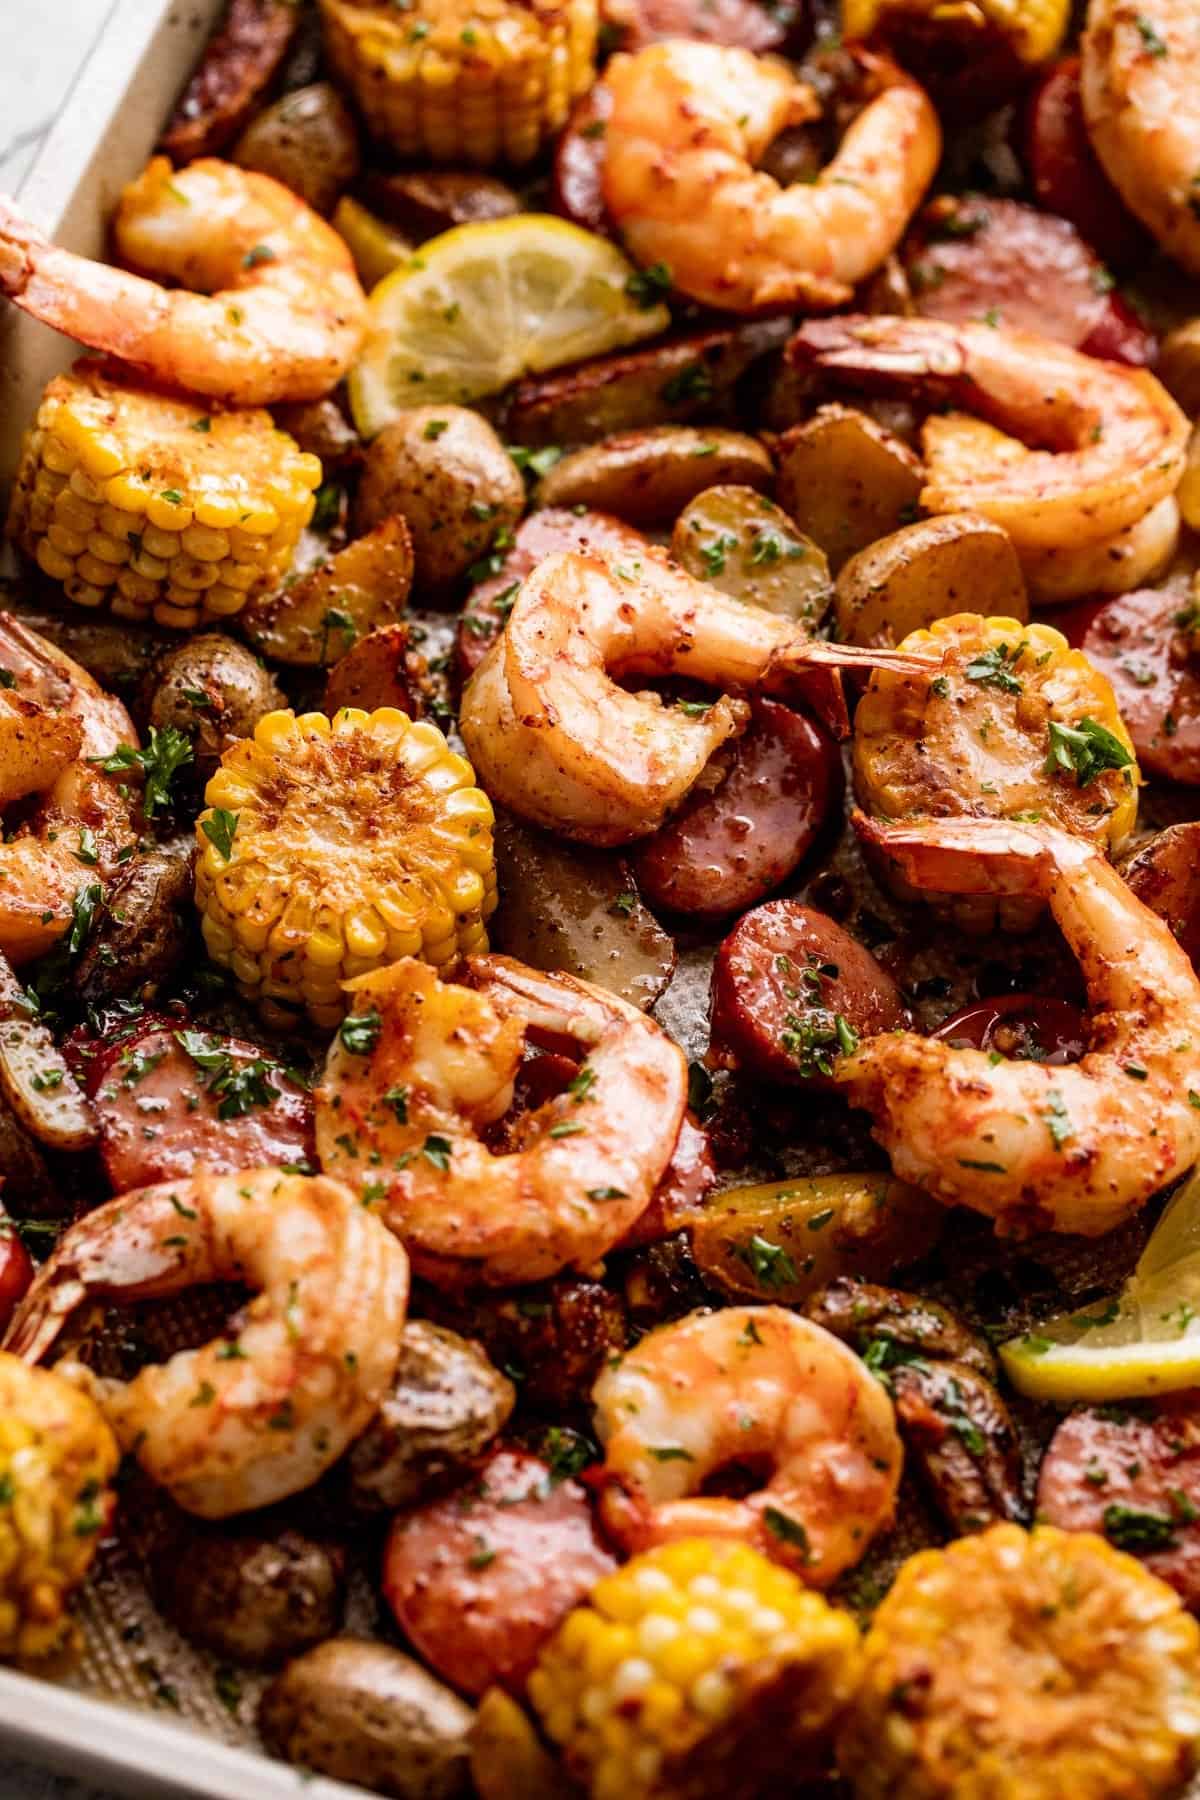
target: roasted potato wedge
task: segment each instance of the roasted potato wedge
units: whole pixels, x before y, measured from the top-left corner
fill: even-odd
[[[522,210],[519,198],[507,184],[480,171],[430,170],[406,170],[395,173],[369,172],[362,183],[362,195],[374,213],[416,244],[458,225],[510,216]]]
[[[287,665],[331,667],[360,640],[379,627],[395,624],[404,612],[413,576],[413,548],[408,526],[402,517],[393,515],[304,574],[297,581],[261,598],[250,598],[238,618],[248,638],[261,653]]]
[[[271,409],[278,428],[293,438],[302,450],[320,457],[327,479],[333,471],[356,465],[362,460],[364,447],[354,428],[334,398],[287,404]]]
[[[588,361],[518,382],[509,401],[505,419],[505,431],[511,442],[530,447],[553,445],[578,446],[612,434],[672,422],[730,415],[735,386],[750,365],[786,339],[783,322],[768,321],[698,333],[640,349]]]
[[[223,26],[210,40],[171,117],[160,145],[177,165],[223,151],[241,129],[280,68],[300,24],[301,10],[293,0],[232,0]]]
[[[823,548],[835,573],[854,554],[916,518],[922,484],[921,464],[914,452],[865,413],[836,403],[821,407],[808,422],[785,432],[778,445],[777,500],[796,525]]]
[[[352,115],[335,87],[325,81],[292,91],[257,115],[242,135],[233,152],[233,160],[241,166],[270,175],[301,196],[317,213],[331,214],[340,195],[356,178],[360,164],[358,130]]]
[[[537,506],[585,506],[643,526],[673,521],[681,510],[705,488],[728,483],[764,490],[773,479],[770,454],[755,438],[731,430],[665,425],[619,434],[569,454],[552,467],[537,486]]]
[[[544,1746],[527,1713],[502,1687],[491,1687],[481,1697],[471,1734],[471,1775],[480,1800],[568,1800],[583,1793]]]
[[[321,707],[329,716],[345,705],[370,711],[381,706],[395,707],[415,718],[425,714],[429,674],[426,658],[411,646],[410,629],[406,623],[396,623],[376,629],[358,641],[330,670]]]
[[[466,408],[450,405],[413,408],[382,431],[369,447],[357,501],[358,529],[367,533],[392,513],[402,515],[411,535],[417,588],[439,597],[459,583],[474,562],[516,525],[525,507],[525,488],[521,475],[491,426],[478,413]]]
[[[690,573],[742,601],[806,624],[813,631],[820,624],[834,594],[827,559],[817,543],[797,532],[786,514],[769,499],[751,487],[729,485],[706,488],[680,513],[671,536],[671,556]]]
[[[71,972],[71,985],[86,1005],[100,1006],[127,995],[150,1001],[197,941],[195,934],[193,855],[161,848],[136,856],[122,873],[80,959]]]
[[[916,521],[856,553],[839,571],[836,589],[836,621],[839,640],[860,645],[895,645],[914,630],[964,609],[1027,622],[1030,610],[1023,576],[1013,545],[1003,529],[977,514],[961,513]]]
[[[624,862],[609,854],[566,845],[504,815],[497,817],[495,839],[498,881],[507,901],[488,928],[495,948],[539,969],[561,969],[602,986],[647,1009],[667,987],[675,966],[674,943],[643,905]]]
[[[835,1277],[851,1273],[882,1280],[899,1267],[913,1262],[935,1243],[944,1214],[929,1197],[884,1173],[865,1175],[824,1175],[735,1188],[714,1197],[692,1229],[693,1258],[704,1277],[728,1295],[795,1306]]]
[[[249,650],[222,632],[205,632],[173,645],[153,668],[142,686],[142,709],[148,724],[161,730],[171,725],[192,740],[195,776],[201,784],[212,774],[229,739],[250,736],[259,717],[286,704],[274,677]]]
[[[33,1016],[24,989],[8,962],[0,956],[0,1091],[20,1123],[41,1143],[58,1150],[82,1150],[95,1143],[98,1134],[95,1116],[48,1027]]]
[[[263,1738],[274,1752],[299,1766],[403,1800],[456,1800],[467,1788],[472,1710],[415,1660],[384,1644],[344,1637],[331,1639],[291,1662],[263,1693],[258,1718]]]

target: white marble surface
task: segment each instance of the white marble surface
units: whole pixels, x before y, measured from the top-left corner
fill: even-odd
[[[0,192],[13,193],[19,188],[48,129],[62,105],[69,102],[72,85],[93,43],[103,30],[111,9],[111,0],[0,0]],[[109,1800],[89,1787],[6,1758],[0,1749],[0,1800]]]

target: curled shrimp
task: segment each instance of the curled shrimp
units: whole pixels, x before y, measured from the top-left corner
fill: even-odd
[[[1079,1063],[1053,1067],[1029,1061],[997,1061],[990,1054],[905,1032],[872,1037],[836,1066],[835,1079],[853,1102],[867,1110],[896,1173],[950,1204],[964,1204],[993,1218],[999,1231],[1011,1235],[1047,1229],[1098,1236],[1112,1229],[1200,1158],[1200,1112],[1190,1097],[1200,1092],[1200,981],[1168,926],[1135,897],[1098,849],[1053,827],[978,819],[885,826],[859,817],[855,821],[863,837],[884,849],[914,884],[941,893],[1027,895],[1043,898],[1080,965],[1087,989],[1092,1045]]]
[[[1156,581],[1167,572],[1178,546],[1181,527],[1180,506],[1172,494],[1123,531],[1082,545],[1059,545],[1051,549],[1024,552],[1020,560],[1030,597],[1045,606],[1085,597],[1122,594]]]
[[[408,1264],[402,1247],[341,1182],[268,1168],[218,1176],[206,1174],[134,1190],[103,1205],[70,1228],[35,1278],[9,1329],[5,1347],[33,1363],[45,1356],[68,1317],[85,1301],[108,1298],[127,1302],[176,1294],[199,1284],[235,1280],[259,1291],[229,1322],[224,1336],[142,1369],[129,1383],[100,1377],[76,1363],[58,1364],[92,1392],[124,1449],[187,1511],[215,1519],[269,1504],[312,1485],[368,1424],[394,1375],[407,1306]]]
[[[653,1330],[598,1379],[593,1392],[595,1426],[605,1450],[599,1508],[608,1531],[630,1554],[681,1537],[740,1537],[821,1588],[862,1558],[872,1538],[891,1522],[903,1460],[890,1396],[855,1354],[824,1328],[779,1306],[741,1306],[692,1315]],[[768,1466],[771,1472],[763,1487],[741,1499],[702,1494],[702,1485],[730,1465]]]
[[[131,854],[137,835],[127,773],[107,774],[96,764],[124,747],[137,748],[137,735],[122,702],[104,692],[83,668],[12,615],[0,611],[0,667],[10,679],[0,702],[0,804],[32,790],[41,792],[37,807],[0,847],[0,951],[13,964],[26,962],[48,950],[71,926],[78,894],[95,883],[107,886]],[[48,746],[48,759],[26,762],[26,747],[41,740]]]
[[[1189,428],[1185,416],[1155,377],[1145,370],[1098,361],[1063,344],[999,326],[880,316],[847,316],[804,324],[788,345],[791,361],[861,383],[967,409],[928,417],[921,433],[927,476],[920,503],[930,512],[976,511],[1004,527],[1022,556],[1057,550],[1069,553],[1121,533],[1174,493],[1183,473]]]
[[[750,712],[744,700],[723,695],[705,709],[672,707],[651,693],[628,693],[616,684],[618,675],[685,676],[710,685],[771,692],[787,691],[805,671],[881,665],[937,672],[929,659],[898,651],[868,650],[814,641],[794,621],[739,602],[647,553],[630,567],[611,567],[597,557],[564,552],[546,558],[522,585],[504,629],[465,689],[459,725],[477,774],[489,793],[524,818],[590,844],[614,846],[653,832],[684,799],[718,746],[743,730]]]
[[[878,90],[849,128],[835,157],[813,183],[784,187],[753,166],[780,130],[814,116],[813,92],[782,62],[740,48],[695,41],[667,41],[610,61],[603,80],[612,97],[603,172],[604,203],[633,255],[644,264],[669,266],[675,288],[706,304],[737,312],[845,304],[855,285],[875,271],[899,242],[933,175],[942,149],[937,113],[923,90],[878,58],[865,58]]]
[[[366,302],[345,243],[300,197],[269,177],[214,158],[202,158],[175,172],[165,157],[156,157],[122,194],[114,224],[115,248],[135,273],[84,258],[51,243],[7,201],[0,198],[0,292],[30,314],[78,341],[130,364],[156,383],[244,406],[319,398],[333,388],[355,358],[365,330]],[[166,289],[156,277],[180,284]]]
[[[499,1285],[537,1281],[570,1266],[586,1269],[611,1248],[643,1213],[674,1149],[686,1102],[687,1070],[682,1053],[655,1022],[618,997],[564,974],[542,974],[501,955],[467,958],[467,987],[440,981],[428,965],[408,958],[347,983],[357,1013],[375,1013],[381,1023],[366,1055],[348,1047],[345,1027],[331,1046],[316,1102],[317,1145],[323,1167],[356,1184],[406,1245],[418,1274],[454,1286],[473,1280]],[[585,1059],[569,1090],[521,1118],[513,1153],[493,1154],[479,1134],[508,1111],[526,1034],[584,1050]]]
[[[1200,77],[1200,13],[1193,0],[1091,0],[1081,44],[1081,95],[1091,143],[1107,173],[1129,207],[1173,257],[1193,274],[1200,275],[1200,113],[1195,100]]]

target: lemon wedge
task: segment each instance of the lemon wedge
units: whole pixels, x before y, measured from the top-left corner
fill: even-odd
[[[1070,1313],[1052,1316],[1031,1332],[999,1347],[1002,1364],[1016,1388],[1031,1397],[1058,1402],[1098,1401],[1154,1395],[1200,1384],[1200,1172],[1194,1173],[1170,1200],[1136,1267],[1119,1294]]]
[[[526,214],[459,226],[431,240],[375,287],[370,297],[368,329],[363,351],[349,378],[349,395],[356,425],[363,436],[372,437],[407,407],[450,402],[465,404],[498,391],[521,376],[614,350],[663,331],[671,321],[666,307],[652,297],[631,263],[606,239],[552,215]]]

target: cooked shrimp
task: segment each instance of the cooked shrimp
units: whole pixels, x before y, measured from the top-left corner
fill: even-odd
[[[930,512],[976,511],[1005,527],[1020,554],[1075,550],[1121,533],[1175,492],[1183,473],[1189,424],[1155,376],[1143,369],[1098,361],[1060,343],[998,326],[882,316],[846,316],[804,324],[789,344],[790,359],[857,382],[971,410],[929,416],[922,431],[927,480],[920,502]]]
[[[122,193],[114,225],[115,248],[137,273],[91,261],[52,244],[6,200],[0,199],[0,291],[24,310],[70,337],[131,365],[159,384],[247,407],[318,398],[333,388],[355,358],[365,329],[366,301],[344,241],[297,196],[270,177],[207,157],[176,171],[159,156]],[[149,276],[181,284],[167,289]]]
[[[346,984],[356,1007],[331,1047],[316,1099],[317,1145],[323,1168],[356,1184],[409,1249],[418,1273],[447,1286],[476,1281],[498,1285],[537,1281],[570,1266],[586,1269],[611,1248],[643,1213],[674,1149],[686,1102],[687,1071],[682,1053],[657,1024],[623,1000],[565,974],[541,974],[503,956],[479,956],[464,964],[470,987],[441,982],[426,963],[407,958]],[[494,1155],[479,1134],[508,1111],[527,1033],[583,1048],[585,1059],[569,1090],[524,1116],[517,1127],[517,1150]],[[354,1018],[367,1014],[368,1051],[355,1049]]]
[[[705,304],[737,312],[845,304],[856,284],[875,271],[899,242],[938,165],[942,141],[936,111],[921,88],[878,59],[861,56],[879,89],[848,130],[835,157],[812,184],[784,187],[754,166],[779,131],[814,116],[814,96],[783,62],[758,56],[743,48],[677,39],[611,59],[603,78],[612,100],[603,170],[604,203],[633,255],[645,265],[666,264],[676,289]]]
[[[935,661],[895,651],[863,649],[814,641],[794,621],[738,602],[648,553],[626,567],[570,552],[546,557],[523,584],[503,632],[466,686],[459,724],[476,772],[489,794],[526,819],[599,846],[620,844],[653,832],[686,795],[719,745],[743,730],[749,715],[745,701],[723,695],[704,710],[666,705],[654,694],[625,692],[614,679],[624,675],[685,676],[713,686],[784,692],[807,670],[853,665],[902,667],[936,673]]]
[[[81,666],[8,613],[0,613],[0,667],[12,680],[4,696],[25,703],[26,717],[16,723],[25,738],[38,734],[41,723],[60,740],[60,751],[45,769],[58,768],[35,810],[10,839],[0,844],[0,952],[16,965],[42,954],[71,927],[75,902],[80,891],[98,882],[103,889],[128,858],[138,837],[127,774],[107,774],[95,764],[124,746],[137,747],[137,735],[122,702],[104,692]],[[5,801],[26,790],[17,757],[6,767],[10,746],[0,741],[0,796]]]
[[[143,1369],[128,1383],[99,1377],[78,1364],[60,1363],[100,1404],[121,1444],[182,1508],[213,1519],[267,1505],[312,1485],[366,1427],[390,1383],[397,1363],[407,1303],[408,1263],[401,1245],[341,1182],[268,1168],[218,1176],[204,1173],[131,1191],[103,1205],[70,1228],[36,1276],[9,1329],[5,1347],[33,1363],[45,1356],[68,1317],[85,1301],[108,1298],[126,1302],[175,1294],[195,1285],[236,1279],[259,1291],[230,1321],[223,1337]]]
[[[1193,0],[1091,0],[1081,47],[1081,88],[1084,112],[1092,145],[1124,201],[1175,259],[1194,274],[1200,275],[1200,112],[1195,99],[1200,76],[1200,11]]]
[[[1046,606],[1077,599],[1126,593],[1154,582],[1167,571],[1178,546],[1181,526],[1180,505],[1173,494],[1162,500],[1138,521],[1113,535],[1080,545],[1059,545],[1051,549],[1024,552],[1020,559],[1030,597]]]
[[[824,1587],[862,1558],[872,1538],[892,1520],[903,1459],[889,1394],[854,1353],[822,1327],[781,1307],[742,1306],[693,1315],[655,1329],[597,1380],[594,1390],[595,1424],[605,1450],[600,1506],[605,1526],[631,1554],[672,1539],[738,1537],[791,1567],[813,1586]],[[770,1467],[765,1486],[741,1499],[702,1494],[709,1478],[736,1465]]]
[[[883,849],[916,885],[944,893],[1042,896],[1080,964],[1088,992],[1092,1045],[1079,1063],[1056,1066],[1013,1060],[905,1032],[872,1037],[836,1066],[835,1077],[852,1101],[868,1110],[898,1176],[922,1186],[946,1204],[963,1204],[992,1217],[1005,1235],[1048,1229],[1098,1236],[1112,1229],[1200,1158],[1200,1112],[1191,1097],[1200,1093],[1200,984],[1187,954],[1165,923],[1134,896],[1098,848],[1055,828],[979,819],[884,826],[856,817],[862,836]]]

